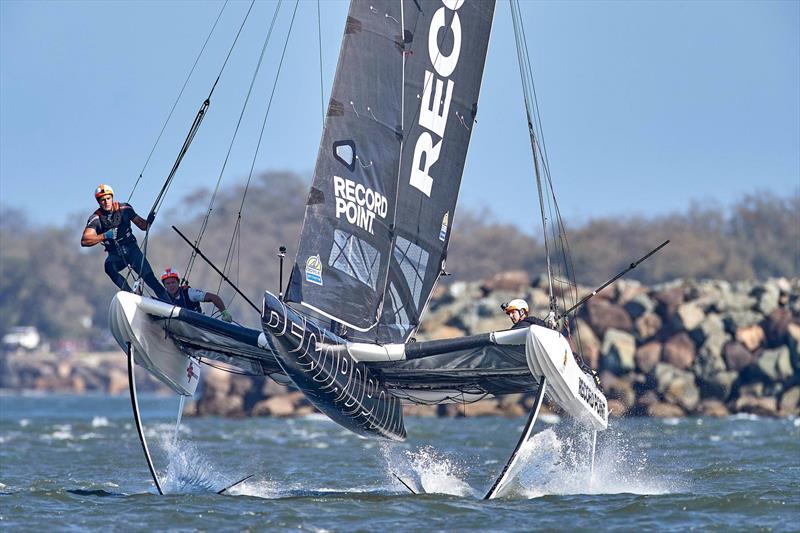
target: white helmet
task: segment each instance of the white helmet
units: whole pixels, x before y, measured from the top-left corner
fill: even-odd
[[[523,311],[527,314],[529,312],[529,308],[528,304],[525,300],[521,299],[514,299],[510,301],[501,305],[501,309],[507,314],[511,313],[513,311],[518,310]]]

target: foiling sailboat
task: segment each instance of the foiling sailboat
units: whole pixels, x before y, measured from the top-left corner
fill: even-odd
[[[265,292],[260,310],[262,331],[227,323],[136,294],[118,292],[111,302],[110,327],[120,346],[128,353],[134,411],[140,428],[132,364],[142,366],[181,396],[194,395],[202,362],[214,360],[250,374],[266,376],[301,390],[315,407],[342,426],[363,437],[406,440],[402,405],[475,401],[515,393],[533,393],[535,400],[519,444],[485,498],[501,497],[509,483],[520,448],[529,439],[545,396],[594,433],[608,428],[607,400],[591,375],[580,368],[563,333],[569,330],[566,297],[578,295],[554,286],[554,267],[547,256],[550,302],[549,327],[538,326],[448,339],[415,342],[414,336],[445,266],[461,179],[475,118],[495,5],[494,0],[353,0],[350,6],[300,238],[285,295]],[[559,216],[551,225],[545,215],[545,191],[553,191],[539,139],[529,66],[516,1],[512,8],[546,246],[566,242]],[[141,430],[140,435],[156,486],[162,491]]]

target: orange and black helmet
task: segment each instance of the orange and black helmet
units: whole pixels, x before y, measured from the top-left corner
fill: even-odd
[[[114,192],[112,188],[108,185],[104,184],[100,184],[95,190],[95,197],[98,201],[104,196],[109,195],[114,196]]]

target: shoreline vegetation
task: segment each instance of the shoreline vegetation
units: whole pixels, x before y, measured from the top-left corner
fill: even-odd
[[[763,282],[743,282],[678,280],[649,286],[623,279],[591,299],[572,322],[571,343],[579,345],[586,361],[600,373],[612,417],[631,416],[677,417],[690,415],[723,416],[735,413],[750,413],[765,416],[800,416],[800,278],[773,278]],[[499,308],[501,303],[517,296],[526,298],[537,316],[545,316],[548,303],[546,280],[541,276],[531,281],[525,271],[507,271],[478,282],[455,282],[437,290],[417,338],[447,338],[507,328],[511,325]],[[124,355],[120,352],[62,355],[20,352],[0,355],[0,389],[20,391],[127,394],[128,386]],[[253,416],[291,417],[315,412],[299,391],[288,389],[269,379],[234,375],[204,366],[199,394],[186,406],[186,415]],[[473,403],[436,406],[405,406],[405,414],[425,416],[525,415],[533,399],[528,395],[512,395]],[[169,392],[150,376],[137,382],[142,391]],[[590,291],[589,287],[580,287],[579,298]]]
[[[781,196],[765,192],[748,195],[727,208],[707,201],[689,204],[684,212],[647,217],[605,217],[567,228],[572,254],[570,268],[581,286],[579,296],[611,277],[658,243],[670,238],[671,244],[589,302],[572,324],[585,358],[600,374],[614,416],[633,415],[669,416],[747,412],[781,415],[797,414],[800,391],[798,344],[800,336],[800,243],[800,191]],[[0,353],[0,389],[128,394],[125,361],[108,330],[108,304],[116,289],[102,270],[105,256],[100,246],[82,250],[78,239],[95,204],[88,194],[85,210],[60,226],[30,220],[24,212],[0,204],[0,336],[17,327],[33,327],[56,353]],[[547,271],[544,244],[520,228],[539,228],[532,214],[516,225],[497,222],[489,212],[460,208],[452,221],[454,229],[447,260],[448,273],[423,319],[418,338],[444,338],[506,328],[510,325],[498,305],[515,297],[526,297],[538,316],[544,316],[547,298],[542,277],[531,280],[531,274]],[[308,179],[288,172],[263,172],[252,181],[243,205],[244,182],[220,188],[201,248],[255,302],[267,286],[276,291],[279,277],[274,251],[298,242],[308,191]],[[268,380],[229,375],[205,366],[202,395],[186,409],[191,414],[290,416],[314,411],[302,396]],[[157,273],[170,266],[184,272],[190,251],[170,228],[172,224],[190,234],[202,224],[212,191],[197,188],[180,201],[180,209],[160,212],[147,246],[148,259]],[[189,277],[192,286],[220,294],[237,322],[260,330],[259,317],[206,264],[198,262]],[[468,405],[406,408],[408,413],[434,415],[522,414],[530,398],[507,397]],[[138,384],[142,390],[167,390],[143,372]],[[149,202],[142,191],[130,203],[143,214]],[[242,208],[247,215],[237,227],[237,215]]]

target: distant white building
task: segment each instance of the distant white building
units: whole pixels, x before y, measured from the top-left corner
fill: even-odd
[[[7,334],[3,336],[2,341],[3,348],[7,350],[13,350],[21,347],[29,350],[33,350],[39,346],[41,339],[37,329],[32,326],[13,327]]]

